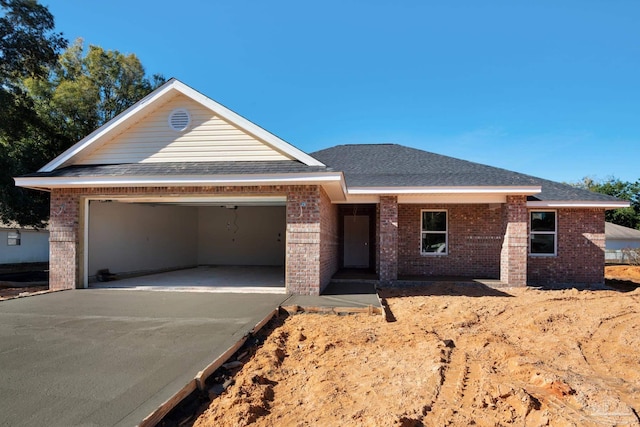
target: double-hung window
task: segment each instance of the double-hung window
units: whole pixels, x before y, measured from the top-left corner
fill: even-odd
[[[447,211],[439,210],[421,210],[421,253],[425,255],[444,255],[448,253],[448,234]]]
[[[530,254],[537,255],[556,255],[557,247],[557,211],[530,211]]]

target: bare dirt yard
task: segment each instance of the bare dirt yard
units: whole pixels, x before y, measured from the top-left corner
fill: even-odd
[[[444,287],[383,290],[381,296],[387,301],[390,316],[386,322],[379,316],[302,314],[279,319],[263,344],[235,376],[235,383],[211,403],[195,422],[195,426],[328,426],[332,425],[399,426],[498,426],[502,425],[541,426],[640,426],[640,288],[629,292],[604,290],[592,291],[507,288],[500,291],[479,287]]]

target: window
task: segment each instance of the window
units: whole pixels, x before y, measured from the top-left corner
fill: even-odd
[[[530,253],[540,255],[556,255],[557,230],[556,211],[534,211],[530,213]]]
[[[18,231],[9,231],[7,237],[7,245],[10,246],[17,246],[21,244],[20,232]]]
[[[443,255],[447,254],[448,249],[447,216],[447,211],[439,211],[423,210],[421,213],[421,254]]]

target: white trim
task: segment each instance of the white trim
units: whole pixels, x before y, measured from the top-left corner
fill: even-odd
[[[613,209],[629,207],[630,203],[626,201],[551,201],[530,201],[526,203],[528,208],[598,208]]]
[[[90,204],[89,202],[90,198],[84,198],[83,202],[84,204],[84,222],[83,251],[83,288],[89,288],[89,274],[88,270],[89,262],[89,222],[90,214],[89,210]]]
[[[556,257],[558,250],[558,236],[559,232],[558,227],[558,211],[554,209],[533,209],[528,211],[528,220],[529,224],[528,229],[528,255],[534,257]],[[534,232],[532,229],[532,214],[539,212],[550,212],[554,213],[554,232],[546,231],[540,231]],[[534,253],[531,251],[532,239],[532,234],[550,235],[554,235],[554,248],[553,253]]]
[[[116,201],[122,203],[142,203],[165,204],[206,204],[219,205],[236,204],[259,205],[286,205],[287,199],[287,195],[267,196],[246,196],[240,193],[235,195],[222,195],[200,196],[191,197],[189,196],[113,196],[109,195],[97,196],[91,196],[89,200],[98,201]]]
[[[323,184],[338,183],[342,181],[342,173],[308,173],[306,174],[271,174],[249,175],[208,175],[174,176],[161,175],[145,176],[122,176],[112,177],[108,176],[92,177],[20,177],[14,178],[17,186],[32,188],[36,187],[47,188],[92,187],[172,186],[212,185],[216,186],[261,185],[294,185]]]
[[[78,142],[40,169],[39,172],[50,172],[63,165],[107,134],[113,131],[118,127],[132,118],[152,104],[163,98],[171,91],[176,91],[212,110],[215,114],[248,132],[277,150],[309,166],[326,166],[314,158],[241,116],[200,93],[176,79],[170,79],[169,81],[110,121]]]
[[[445,256],[449,254],[448,233],[448,223],[449,217],[447,209],[420,209],[420,256]],[[445,212],[445,252],[424,252],[422,247],[423,239],[423,234],[442,234],[442,231],[427,231],[423,230],[423,212]]]
[[[352,187],[348,188],[348,195],[386,194],[465,194],[497,194],[510,195],[514,194],[521,195],[531,195],[540,193],[542,191],[540,186],[441,186],[435,187]]]

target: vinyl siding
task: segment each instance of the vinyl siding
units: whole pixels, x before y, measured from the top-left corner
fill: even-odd
[[[110,164],[156,162],[223,161],[259,161],[286,160],[290,158],[248,133],[219,117],[215,116],[213,112],[183,95],[178,95],[156,109],[137,123],[109,140],[105,141],[92,151],[76,162],[76,164]],[[176,108],[186,108],[192,117],[187,131],[177,133],[168,126],[168,115]]]

